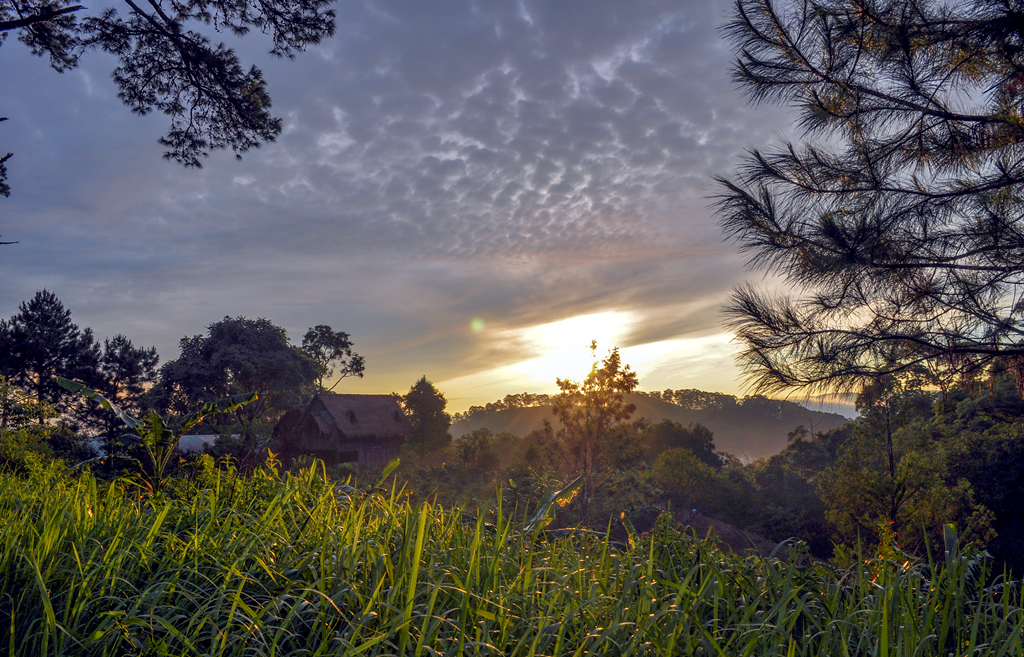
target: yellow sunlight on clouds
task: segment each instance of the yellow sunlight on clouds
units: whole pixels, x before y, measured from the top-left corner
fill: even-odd
[[[600,313],[576,317],[508,332],[518,341],[524,343],[526,352],[536,356],[511,365],[511,371],[520,373],[523,377],[547,388],[554,384],[556,378],[582,379],[590,370],[592,359],[589,347],[591,341],[596,340],[598,345],[598,357],[602,356],[624,339],[637,319],[632,312],[608,311]]]
[[[610,310],[517,329],[496,330],[486,335],[487,339],[504,346],[514,345],[523,356],[521,360],[439,383],[450,402],[450,411],[460,411],[472,405],[480,405],[500,399],[508,393],[557,393],[556,378],[582,379],[591,367],[590,341],[596,340],[598,345],[597,358],[603,358],[612,347],[619,346],[623,361],[639,375],[640,389],[649,390],[692,388],[735,394],[739,389],[738,371],[733,362],[734,347],[730,342],[731,336],[725,333],[689,338],[677,338],[623,347],[634,327],[645,320],[638,312]]]

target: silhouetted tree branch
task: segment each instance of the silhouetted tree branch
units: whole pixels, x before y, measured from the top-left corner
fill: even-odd
[[[82,9],[83,5],[74,5],[65,7],[61,7],[54,5],[40,7],[35,13],[31,13],[21,18],[10,20],[4,20],[0,21],[0,32],[6,32],[12,30],[33,26],[42,23],[48,22],[56,18]]]
[[[735,290],[726,308],[729,324],[743,346],[739,359],[755,391],[769,393],[798,388],[814,391],[859,387],[867,378],[927,363],[967,376],[1001,356],[1024,373],[1024,203],[1020,193],[1024,174],[1024,28],[1024,5],[980,0],[954,4],[921,0],[843,0],[836,2],[738,0],[725,32],[738,51],[733,77],[752,101],[784,103],[797,108],[805,141],[768,151],[752,150],[732,178],[718,177],[722,190],[715,207],[722,226],[755,268],[784,277],[793,296],[774,296],[749,285]]]
[[[281,121],[270,114],[271,101],[261,71],[255,67],[244,69],[235,52],[222,43],[214,44],[201,28],[243,36],[255,28],[272,38],[271,55],[289,58],[335,32],[333,0],[176,0],[172,2],[123,0],[127,10],[122,17],[117,8],[107,8],[94,15],[79,17],[82,5],[65,5],[62,0],[0,0],[0,35],[17,30],[20,40],[37,56],[47,55],[53,68],[59,72],[75,67],[82,52],[96,48],[114,55],[119,60],[112,73],[121,100],[140,116],[158,110],[171,118],[170,128],[159,141],[167,149],[164,156],[189,167],[198,167],[211,150],[231,148],[237,156],[268,141],[273,142],[281,132]],[[0,169],[0,193],[8,193],[5,169]]]

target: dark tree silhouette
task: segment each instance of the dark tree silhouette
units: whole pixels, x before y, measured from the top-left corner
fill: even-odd
[[[446,448],[451,442],[451,436],[449,432],[452,417],[445,411],[447,401],[443,394],[423,375],[401,400],[407,417],[413,429],[412,434],[406,437],[406,443],[414,447],[422,458],[428,453]]]
[[[0,372],[16,385],[31,392],[37,402],[45,402],[56,405],[59,411],[66,412],[74,401],[55,381],[57,375],[71,377],[96,385],[103,383],[99,367],[101,352],[90,329],[81,329],[71,321],[71,314],[54,293],[44,289],[36,293],[32,299],[20,304],[18,313],[7,320],[0,321]]]
[[[264,318],[227,317],[209,326],[206,334],[182,338],[180,342],[181,354],[176,360],[166,362],[160,369],[159,381],[152,393],[156,406],[162,411],[177,413],[194,412],[209,400],[245,393],[257,393],[257,398],[236,413],[217,416],[206,421],[205,429],[228,437],[222,449],[246,462],[265,455],[264,448],[268,443],[274,426],[283,414],[306,402],[315,390],[319,374],[318,365],[298,347],[290,344],[285,330]]]
[[[35,55],[48,56],[53,69],[61,72],[74,67],[85,50],[98,49],[114,55],[118,62],[112,73],[121,100],[137,115],[157,110],[171,117],[170,129],[159,141],[166,149],[165,157],[195,168],[212,149],[232,148],[237,156],[265,142],[274,141],[281,131],[281,121],[270,114],[271,101],[261,72],[256,66],[245,70],[235,52],[222,43],[214,44],[203,30],[242,36],[255,29],[272,37],[271,55],[289,58],[335,32],[333,0],[147,0],[143,2],[124,0],[123,14],[116,8],[107,8],[88,16],[85,7],[59,0],[0,0],[0,38],[13,30]],[[7,155],[0,159],[0,194],[8,192],[5,180]]]
[[[319,387],[324,390],[324,381],[330,379],[335,373],[334,367],[337,367],[338,378],[328,391],[333,390],[342,379],[352,376],[362,378],[365,367],[364,358],[353,351],[353,346],[349,334],[341,331],[334,331],[329,325],[318,325],[309,329],[302,340],[302,350],[320,366]]]
[[[208,400],[246,392],[257,392],[259,399],[246,407],[246,412],[257,416],[272,410],[281,412],[296,407],[307,400],[318,377],[317,364],[298,348],[290,344],[285,330],[266,319],[226,318],[210,325],[206,334],[182,338],[180,342],[181,353],[178,358],[163,365],[156,395],[161,407],[180,413],[193,411]]]
[[[952,376],[968,376],[1003,356],[1019,374],[1024,373],[1024,212],[1021,184],[1024,179],[1024,5],[1017,1],[980,0],[952,3],[929,0],[862,0],[808,1],[738,0],[725,32],[738,51],[733,77],[751,101],[785,103],[797,109],[805,137],[803,144],[786,143],[773,151],[751,151],[733,178],[718,178],[724,188],[716,204],[721,224],[757,268],[782,276],[794,294],[778,297],[749,285],[735,290],[725,310],[742,347],[739,359],[756,391],[857,389],[866,379],[922,365]]]
[[[97,386],[97,390],[107,399],[133,416],[143,416],[147,408],[145,396],[151,384],[156,380],[159,358],[155,347],[144,348],[135,346],[129,338],[122,334],[118,334],[111,338],[105,338],[99,364],[102,382]],[[123,423],[115,413],[100,406],[91,405],[92,412],[101,419],[105,435],[123,433]]]
[[[707,465],[716,469],[721,469],[725,462],[715,448],[713,432],[702,424],[698,423],[686,426],[668,419],[663,419],[660,423],[648,425],[644,431],[643,437],[647,442],[650,448],[657,452],[681,447],[689,450],[700,461]]]
[[[30,300],[21,304],[17,314],[0,323],[0,373],[17,386],[29,391],[37,401],[52,405],[65,422],[69,421],[81,428],[109,436],[113,433],[121,433],[120,421],[112,413],[87,403],[58,385],[55,377],[62,376],[85,382],[101,391],[107,398],[133,413],[140,414],[144,411],[146,388],[154,381],[159,360],[155,347],[135,347],[130,339],[121,334],[105,339],[101,345],[95,340],[91,328],[80,329],[71,319],[71,313],[53,292],[41,290]]]

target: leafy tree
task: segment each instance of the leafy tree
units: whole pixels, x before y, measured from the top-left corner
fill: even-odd
[[[834,532],[826,517],[826,507],[819,494],[818,479],[820,473],[834,464],[837,444],[847,441],[850,431],[849,425],[828,432],[813,435],[801,425],[794,430],[790,442],[782,452],[767,459],[758,461],[749,466],[755,487],[756,504],[752,506],[752,521],[749,528],[775,541],[796,537],[805,541],[813,554],[826,558],[832,555]]]
[[[932,414],[933,398],[912,385],[913,379],[905,380],[887,374],[866,387],[858,399],[857,407],[862,416],[854,424],[848,440],[839,448],[835,464],[819,473],[819,487],[829,518],[845,542],[852,544],[858,540],[878,543],[890,531],[904,549],[924,553],[926,540],[939,541],[944,523],[953,522],[959,526],[961,535],[983,542],[990,538],[992,517],[990,510],[977,502],[970,480],[950,476],[949,459],[952,443],[926,425]]]
[[[31,392],[37,402],[54,404],[61,413],[71,410],[72,401],[55,382],[56,375],[72,376],[95,386],[103,382],[100,367],[101,351],[94,339],[91,329],[81,329],[71,321],[71,315],[54,293],[44,289],[36,293],[32,299],[20,304],[18,313],[7,320],[0,321],[0,373],[8,377],[13,384]]]
[[[738,0],[725,32],[738,52],[733,77],[753,102],[775,102],[797,107],[806,140],[767,151],[752,150],[733,178],[718,178],[723,187],[717,208],[721,224],[755,265],[782,276],[795,296],[774,296],[748,285],[735,290],[725,310],[743,348],[739,358],[757,390],[857,388],[865,377],[901,371],[925,362],[941,370],[969,374],[1004,356],[1020,376],[1024,367],[1024,216],[1021,194],[1024,166],[1019,150],[1024,137],[1024,52],[1019,3],[988,0],[838,0],[831,2],[784,0]]]
[[[675,501],[683,508],[688,509],[695,506],[701,506],[706,511],[707,494],[714,486],[716,474],[713,468],[696,457],[692,451],[684,447],[675,447],[661,453],[656,459],[652,467],[651,474],[656,483]]]
[[[309,329],[302,340],[302,350],[321,367],[318,382],[318,388],[331,391],[345,378],[352,376],[362,378],[365,366],[364,358],[354,352],[349,334],[339,331],[334,331],[329,325],[318,325]],[[338,378],[330,388],[324,388],[324,381],[330,379],[335,373],[333,367],[337,367]]]
[[[1024,491],[1024,402],[1018,394],[1014,374],[997,370],[989,379],[970,388],[960,388],[952,391],[936,404],[933,415],[919,418],[912,427],[918,432],[928,435],[940,445],[944,456],[942,474],[947,483],[953,484],[965,479],[973,489],[973,500],[993,513],[992,526],[996,536],[988,542],[987,548],[998,560],[1011,566],[1017,573],[1024,572],[1024,507],[1020,504]]]
[[[270,114],[271,101],[261,71],[255,67],[245,70],[234,50],[222,43],[214,44],[202,29],[242,36],[254,29],[272,36],[271,55],[289,58],[335,32],[333,0],[191,0],[139,3],[125,0],[123,16],[114,6],[86,16],[84,6],[59,0],[5,0],[0,3],[0,38],[17,30],[20,39],[35,55],[48,56],[52,67],[59,72],[74,68],[84,51],[97,48],[118,58],[112,75],[122,101],[136,114],[143,115],[157,110],[171,117],[170,129],[159,141],[166,148],[165,157],[196,168],[211,149],[232,148],[237,155],[268,141],[274,141],[281,131],[281,121]],[[0,193],[7,194],[5,167],[9,154],[0,159]]]
[[[862,416],[861,426],[869,434],[879,438],[884,450],[884,473],[889,479],[888,489],[893,496],[898,496],[905,488],[897,484],[897,449],[894,439],[894,432],[911,421],[914,417],[930,410],[932,403],[932,398],[921,390],[917,381],[907,381],[902,377],[886,374],[865,385],[856,401],[856,409]],[[896,497],[891,497],[888,502],[889,508],[883,515],[889,522],[895,522],[897,512],[896,508],[900,503]]]
[[[627,423],[636,409],[635,405],[626,402],[623,395],[634,390],[638,384],[637,376],[627,365],[623,365],[617,348],[612,349],[606,357],[598,362],[596,355],[597,344],[594,340],[590,346],[593,359],[590,371],[582,381],[555,379],[560,391],[553,399],[553,413],[562,425],[555,436],[557,453],[569,475],[582,475],[584,479],[580,501],[582,518],[587,519],[587,506],[596,489],[595,475],[621,447],[625,439],[633,436],[627,429]]]
[[[253,392],[259,397],[235,415],[214,415],[206,424],[213,430],[221,434],[239,433],[243,441],[236,455],[246,458],[254,455],[264,447],[274,424],[283,413],[301,405],[315,389],[320,371],[318,364],[299,348],[290,344],[285,330],[266,319],[226,318],[209,326],[206,334],[180,340],[181,353],[178,359],[165,363],[160,371],[159,382],[153,393],[158,407],[180,413],[195,412],[208,399]]]
[[[715,448],[713,433],[706,427],[700,423],[692,424],[687,427],[665,418],[662,422],[645,427],[643,438],[651,451],[656,453],[669,449],[684,448],[690,451],[692,455],[703,463],[715,469],[722,469],[724,461]]]
[[[1020,421],[1011,424],[999,423],[983,433],[965,432],[949,429],[946,471],[946,478],[954,481],[965,480],[971,484],[975,502],[992,512],[992,529],[996,535],[988,542],[987,549],[999,560],[1010,565],[1016,573],[1024,572],[1024,510],[1020,502],[1024,492],[1024,427]]]
[[[415,383],[401,400],[407,417],[413,429],[412,434],[406,437],[406,443],[416,450],[422,459],[428,453],[444,449],[452,442],[449,430],[451,423],[451,417],[445,410],[447,402],[444,396],[424,375]]]

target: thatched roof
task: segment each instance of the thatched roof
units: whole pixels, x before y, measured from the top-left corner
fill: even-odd
[[[307,407],[306,412],[315,422],[322,435],[355,440],[373,438],[403,437],[411,432],[411,427],[397,400],[392,395],[340,394],[322,393],[315,396]]]

